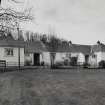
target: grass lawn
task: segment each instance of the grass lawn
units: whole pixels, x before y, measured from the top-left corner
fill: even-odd
[[[104,70],[100,71],[96,70],[83,71],[69,70],[57,70],[53,71],[43,70],[28,70],[26,71],[20,71],[1,73],[0,76],[0,105],[105,105],[105,72]]]

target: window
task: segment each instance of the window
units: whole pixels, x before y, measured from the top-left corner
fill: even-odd
[[[71,56],[71,54],[70,53],[66,53],[66,57],[70,58]]]
[[[92,55],[92,58],[96,58],[96,55]]]
[[[5,48],[5,55],[8,56],[13,56],[14,55],[13,52],[13,48]]]

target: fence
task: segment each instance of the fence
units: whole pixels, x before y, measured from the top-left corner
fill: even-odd
[[[4,60],[0,60],[0,68],[6,68],[6,61]]]
[[[0,60],[0,67],[6,67],[6,61],[4,60]]]

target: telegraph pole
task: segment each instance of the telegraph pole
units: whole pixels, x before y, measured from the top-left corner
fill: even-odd
[[[18,45],[18,67],[20,71],[20,46]],[[20,32],[19,31],[19,23],[17,22],[16,21],[18,35],[18,43],[19,43]]]
[[[18,46],[18,65],[20,71],[20,46]],[[19,42],[19,33],[20,35],[19,31],[19,27],[17,27],[18,35],[18,44]]]

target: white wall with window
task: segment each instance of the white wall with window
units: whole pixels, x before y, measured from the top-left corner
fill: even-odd
[[[67,55],[67,53],[63,52],[57,52],[55,58],[55,62],[54,60],[55,63],[60,62],[64,62],[65,59]]]
[[[5,56],[14,56],[14,48],[4,48],[4,52]]]
[[[100,61],[105,60],[105,52],[96,52],[95,54],[97,57],[97,65]]]
[[[44,52],[40,53],[40,65],[43,61],[44,63],[45,66],[49,66],[51,64],[50,61],[50,53],[48,52]],[[25,64],[26,66],[28,61],[30,64],[30,65],[34,65],[34,53],[25,53]]]
[[[95,66],[94,67],[98,65],[98,61],[97,58],[98,58],[100,62],[100,54],[94,53],[89,57],[89,62],[91,66]]]
[[[78,57],[77,61],[79,65],[83,65],[81,64],[85,63],[85,55],[83,53],[79,53],[78,56]]]
[[[25,59],[24,57],[25,63],[25,65],[30,66],[28,65],[33,65],[34,63],[34,53],[25,53]]]
[[[18,66],[18,48],[14,47],[0,47],[0,60],[5,60],[8,67],[9,66]],[[21,66],[24,66],[24,48],[20,48],[20,62]]]
[[[44,62],[45,67],[46,66],[50,66],[51,62],[50,57],[50,53],[48,52],[43,52],[41,55],[41,60],[39,61]]]

